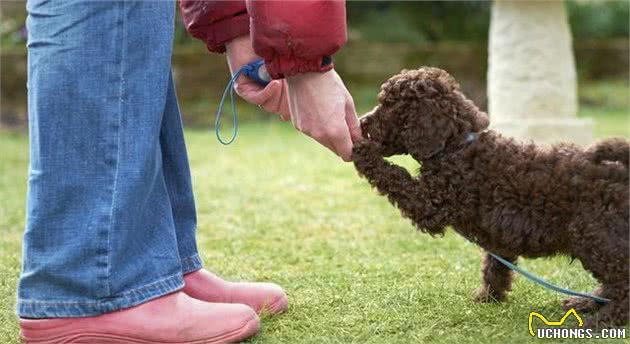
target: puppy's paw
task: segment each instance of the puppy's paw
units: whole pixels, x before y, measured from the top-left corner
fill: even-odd
[[[482,286],[474,292],[473,299],[475,302],[482,303],[494,303],[504,301],[506,296],[505,293],[499,293],[490,289],[488,286]]]
[[[593,300],[581,297],[573,297],[565,299],[561,303],[561,307],[565,312],[573,308],[579,313],[593,312],[602,306]]]
[[[617,301],[613,300],[603,306],[584,320],[584,328],[590,328],[599,329],[615,327],[627,326],[630,316],[627,306],[627,299],[624,301]]]
[[[353,148],[353,156],[357,155],[358,156],[369,156],[380,155],[380,151],[382,150],[381,144],[367,139],[364,139],[354,143]]]
[[[363,140],[354,144],[352,152],[352,160],[359,172],[364,176],[367,172],[376,168],[376,166],[380,165],[384,159],[383,155],[381,153],[381,145],[377,143],[367,140]]]
[[[583,317],[583,325],[579,328],[592,329],[596,331],[600,330],[604,328],[611,328],[621,326],[620,323],[608,318],[600,318],[596,312],[595,314],[588,317]],[[578,327],[576,324],[574,327]]]

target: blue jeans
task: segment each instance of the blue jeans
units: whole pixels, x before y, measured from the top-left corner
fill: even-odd
[[[63,0],[53,1],[28,0],[28,86],[30,149],[27,216],[23,245],[23,265],[18,289],[17,312],[20,317],[35,318],[92,316],[136,305],[183,288],[183,274],[202,268],[196,245],[196,215],[181,119],[170,69],[175,11],[175,1],[140,1],[136,2]]]

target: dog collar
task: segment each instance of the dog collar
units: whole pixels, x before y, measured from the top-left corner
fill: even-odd
[[[458,151],[465,148],[476,141],[479,137],[480,133],[474,132],[470,132],[465,135],[465,136],[463,141],[458,145],[456,149],[449,153],[457,152]],[[445,148],[443,148],[433,154],[429,159],[440,159],[446,155]]]
[[[471,132],[467,134],[463,143],[467,145],[473,142],[478,139],[479,135],[479,134],[475,132]]]

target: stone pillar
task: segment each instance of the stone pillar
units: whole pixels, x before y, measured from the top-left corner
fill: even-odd
[[[581,144],[587,144],[592,142],[593,125],[591,120],[577,119],[577,91],[575,63],[572,46],[572,39],[567,17],[564,1],[531,1],[495,0],[492,5],[489,39],[488,83],[488,111],[491,118],[491,127],[506,135],[522,140],[533,140],[538,143],[548,143],[562,141],[569,141]]]

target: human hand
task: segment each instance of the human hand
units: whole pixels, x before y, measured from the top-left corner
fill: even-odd
[[[293,76],[287,78],[290,113],[293,124],[298,130],[311,137],[338,155],[345,161],[351,161],[353,142],[362,139],[361,130],[352,98],[336,71],[332,70],[324,73],[306,73]]]
[[[273,80],[266,86],[262,86],[253,80],[242,74],[236,81],[234,87],[237,94],[246,101],[252,104],[259,105],[266,111],[276,113],[285,121],[290,119],[287,91],[287,82],[284,80]],[[226,51],[227,61],[232,76],[244,65],[260,58],[255,53],[252,47],[250,38],[247,34],[236,38],[226,43]]]

